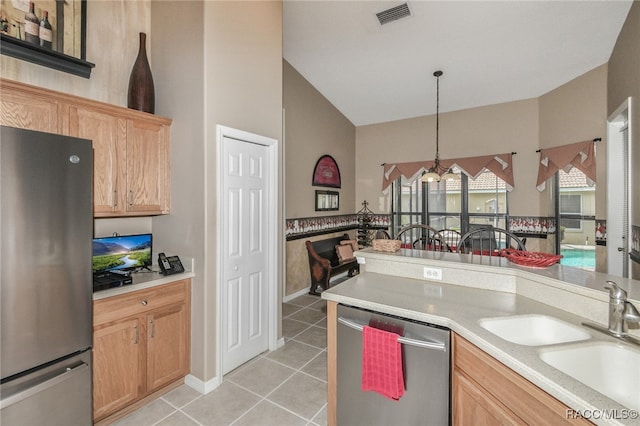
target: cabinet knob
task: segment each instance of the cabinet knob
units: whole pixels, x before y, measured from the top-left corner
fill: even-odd
[[[148,305],[148,301],[146,300],[142,300],[141,303],[141,305],[146,306]]]

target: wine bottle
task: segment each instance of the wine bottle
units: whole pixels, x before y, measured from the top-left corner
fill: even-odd
[[[52,27],[48,19],[48,11],[44,10],[43,13],[43,17],[40,23],[39,32],[40,46],[51,51],[52,47],[52,36],[53,34]]]
[[[40,22],[35,13],[35,7],[34,2],[30,2],[29,11],[25,16],[25,40],[30,43],[40,46],[39,36],[39,32]]]

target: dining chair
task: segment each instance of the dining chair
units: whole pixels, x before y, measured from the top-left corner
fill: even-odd
[[[402,248],[407,248],[434,251],[452,251],[451,247],[446,243],[444,237],[434,228],[428,225],[420,224],[413,224],[402,227],[395,238],[402,242]]]
[[[491,226],[484,226],[465,233],[458,243],[456,250],[461,253],[466,253],[495,256],[499,256],[500,250],[504,248],[514,248],[518,250],[526,251],[526,248],[521,239],[511,232],[504,229]]]
[[[453,229],[442,229],[438,231],[443,238],[446,244],[450,247],[452,251],[457,251],[457,246],[459,242],[463,235],[458,231]]]

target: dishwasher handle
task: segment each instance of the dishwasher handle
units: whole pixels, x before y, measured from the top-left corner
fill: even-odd
[[[445,343],[437,342],[431,342],[409,338],[403,336],[399,336],[398,342],[403,344],[417,347],[429,349],[438,350],[446,352],[446,347]],[[362,331],[365,326],[352,320],[347,319],[342,317],[338,317],[338,322],[342,324],[358,331]]]

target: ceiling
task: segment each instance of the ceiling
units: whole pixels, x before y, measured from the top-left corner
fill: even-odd
[[[433,114],[436,110],[436,78],[432,75],[437,69],[445,72],[440,79],[440,113],[444,112],[537,97],[607,62],[633,0],[575,1],[439,1],[407,0],[411,15],[381,26],[375,14],[405,2],[401,1],[319,1],[285,0],[283,6],[284,58],[356,126]]]

